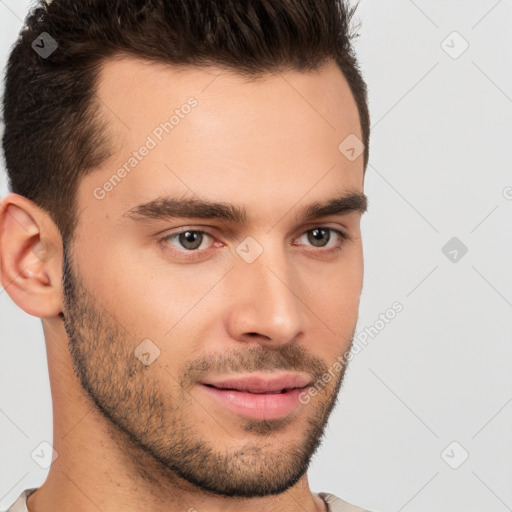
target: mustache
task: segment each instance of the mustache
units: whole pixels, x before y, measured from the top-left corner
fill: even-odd
[[[198,381],[207,374],[219,374],[281,371],[296,371],[308,373],[314,380],[322,377],[328,370],[328,365],[321,359],[311,354],[301,345],[295,344],[291,345],[282,345],[272,349],[254,347],[241,351],[237,349],[219,354],[214,353],[206,354],[185,364],[181,385],[185,387]]]

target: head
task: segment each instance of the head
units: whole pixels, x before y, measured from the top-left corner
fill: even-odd
[[[16,257],[2,259],[2,282],[16,304],[42,319],[49,350],[69,350],[75,376],[84,394],[111,426],[112,439],[152,459],[157,467],[207,491],[228,496],[262,496],[284,492],[303,476],[320,441],[341,385],[356,324],[363,274],[360,218],[366,207],[362,186],[369,148],[369,120],[365,86],[352,50],[350,24],[354,10],[335,0],[167,1],[55,0],[42,3],[30,14],[8,62],[4,100],[4,153],[12,196],[3,202],[0,249],[17,246]],[[213,396],[209,383],[240,375],[272,376],[286,372],[301,375],[317,385],[317,392],[285,415],[252,416],[235,411]],[[49,56],[35,50],[33,43],[50,48],[45,32],[59,45]],[[346,141],[361,155],[346,154]],[[34,259],[43,244],[50,252]]]

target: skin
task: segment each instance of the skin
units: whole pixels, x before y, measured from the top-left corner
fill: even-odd
[[[255,83],[220,68],[175,67],[126,57],[104,63],[97,90],[115,147],[110,159],[79,182],[77,199],[79,222],[72,245],[64,247],[58,230],[48,214],[26,198],[11,193],[2,200],[0,212],[0,280],[15,303],[29,314],[42,318],[53,402],[55,460],[43,485],[27,500],[30,512],[146,510],[159,511],[326,511],[325,503],[309,489],[306,470],[321,438],[342,382],[343,370],[316,395],[283,420],[251,421],[212,401],[197,382],[202,379],[283,370],[302,372],[317,380],[350,348],[356,324],[363,277],[363,257],[359,210],[297,223],[294,215],[305,206],[345,193],[363,191],[363,156],[350,162],[337,148],[350,133],[362,138],[357,109],[344,77],[332,62],[313,72],[289,71],[266,75]],[[138,222],[124,215],[129,209],[163,195],[185,196],[231,203],[247,210],[248,222],[242,226],[215,219],[175,218]],[[93,195],[164,120],[193,95],[199,104],[128,174],[101,200]],[[207,232],[193,260],[180,238],[157,241],[184,228]],[[133,353],[143,339],[150,339],[160,352],[157,359],[146,367]],[[235,250],[250,235],[264,251],[250,264]],[[324,247],[314,246],[309,231],[321,227],[337,229],[349,236],[345,241],[332,232]]]

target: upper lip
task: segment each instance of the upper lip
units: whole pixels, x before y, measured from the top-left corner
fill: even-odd
[[[303,374],[294,374],[288,373],[275,376],[249,375],[234,378],[216,379],[205,379],[201,384],[209,385],[221,389],[230,389],[255,393],[260,393],[281,391],[285,389],[300,388],[307,386],[311,383],[311,378]]]

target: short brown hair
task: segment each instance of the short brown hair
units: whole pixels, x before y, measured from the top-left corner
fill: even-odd
[[[95,94],[99,69],[108,57],[123,54],[158,62],[199,66],[216,65],[250,77],[267,72],[291,70],[306,71],[316,69],[329,58],[336,62],[348,83],[358,108],[364,146],[364,169],[367,165],[369,146],[369,118],[366,87],[353,50],[350,23],[356,7],[349,7],[345,0],[40,0],[28,15],[8,60],[3,103],[4,123],[3,148],[11,190],[30,199],[49,213],[59,229],[64,241],[71,240],[77,224],[76,193],[79,180],[109,157],[111,145]],[[58,48],[45,59],[32,46],[44,31],[57,42]]]

